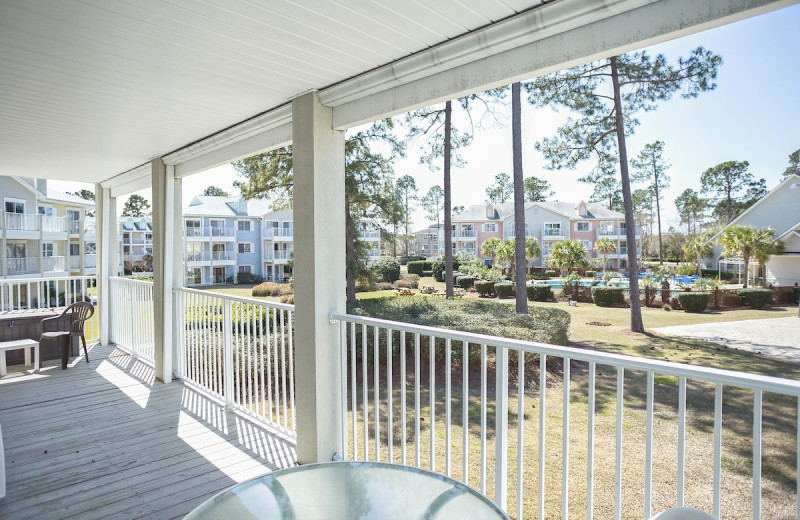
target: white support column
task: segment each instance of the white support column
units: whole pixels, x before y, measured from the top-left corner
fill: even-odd
[[[118,244],[116,216],[116,198],[111,196],[110,189],[104,189],[100,184],[96,184],[95,190],[96,210],[96,248],[97,260],[96,264],[98,309],[99,315],[99,336],[101,345],[108,345],[110,334],[110,312],[109,277],[117,275],[116,268],[117,261],[115,252],[118,248]]]
[[[172,206],[168,215],[173,216],[170,220],[172,235],[167,243],[172,245],[172,273],[171,288],[177,288],[183,287],[186,273],[186,268],[184,260],[185,255],[184,230],[182,212],[182,180],[174,176],[174,166],[169,165],[167,169],[168,178],[173,180]],[[176,314],[174,307],[175,298],[170,289],[169,300],[172,304],[170,316],[172,322],[166,330],[169,334],[173,345],[172,352],[172,369],[176,378],[181,378],[180,368],[181,364],[179,358],[182,354],[182,345],[179,344],[180,336],[178,328],[174,322]]]
[[[173,247],[175,191],[174,166],[167,167],[161,159],[157,158],[151,162],[153,238],[154,346],[155,377],[165,383],[171,382],[172,378],[174,348],[172,320],[172,297],[174,253]]]
[[[332,460],[334,453],[343,454],[341,385],[343,375],[339,373],[340,359],[338,326],[329,322],[329,313],[343,310],[345,305],[344,133],[332,129],[332,110],[320,104],[316,93],[312,92],[293,99],[294,223],[294,249],[296,324],[303,324],[295,330],[296,364],[297,457],[301,464]]]

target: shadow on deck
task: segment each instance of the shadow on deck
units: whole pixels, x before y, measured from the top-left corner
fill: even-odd
[[[0,518],[10,519],[180,518],[210,496],[234,484],[296,463],[295,441],[239,413],[226,411],[223,404],[180,382],[165,384],[154,382],[153,367],[133,359],[119,348],[95,346],[89,352],[91,363],[87,364],[82,356],[73,359],[68,370],[60,370],[59,362],[46,362],[39,374],[16,372],[0,380],[0,420],[5,448],[7,495],[0,500]]]

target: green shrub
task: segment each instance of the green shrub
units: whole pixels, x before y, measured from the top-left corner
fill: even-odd
[[[772,291],[768,289],[756,288],[750,288],[746,289],[741,289],[736,292],[746,306],[756,309],[762,309],[767,303],[771,302],[773,295]]]
[[[474,286],[479,295],[486,297],[494,295],[494,282],[485,280],[478,280],[474,282]]]
[[[545,276],[549,277],[553,277],[557,274],[556,273],[554,270],[546,270],[545,272]]]
[[[732,271],[726,270],[727,271],[723,271],[719,272],[719,278],[724,281],[728,281],[732,280],[736,277],[736,273]]]
[[[420,280],[420,276],[416,274],[403,273],[400,277],[399,281],[409,284],[408,287],[413,288],[417,288]]]
[[[412,255],[406,256],[404,255],[399,257],[399,262],[400,260],[401,265],[405,265],[409,262],[412,261],[416,261],[425,260],[426,258],[425,256],[417,255]]]
[[[512,305],[499,305],[495,302],[472,299],[450,300],[435,298],[378,298],[363,300],[348,306],[348,313],[379,318],[402,322],[494,336],[561,345],[566,345],[570,316],[565,310],[532,306],[527,315],[515,313]],[[436,357],[443,359],[445,351],[445,340],[438,339],[435,346]],[[474,347],[470,349],[473,355],[480,356],[480,349]],[[452,348],[454,358],[461,353],[461,348]],[[392,345],[396,350],[400,343],[396,337]],[[361,338],[359,327],[355,333]],[[424,348],[423,355],[427,354],[428,349]],[[385,356],[385,342],[382,354]],[[407,341],[408,346],[413,341]]]
[[[412,282],[409,280],[399,279],[401,280],[397,280],[394,284],[394,288],[403,288],[408,289],[417,288],[417,285]]]
[[[596,271],[592,270],[589,270],[585,271],[585,276],[587,277],[594,278],[596,275]]]
[[[407,262],[407,272],[410,274],[414,274],[422,276],[425,271],[431,271],[433,262],[425,260],[415,260]]]
[[[394,282],[400,278],[400,264],[396,259],[386,256],[388,257],[381,257],[369,263],[368,268],[371,272],[375,274],[376,281],[390,283]]]
[[[240,272],[237,277],[237,284],[259,284],[264,282],[264,278],[259,275],[254,273]]]
[[[527,285],[527,296],[529,300],[534,301],[547,301],[553,299],[554,295],[551,287],[543,284],[537,285]]]
[[[677,272],[678,275],[683,275],[690,276],[696,274],[697,272],[696,266],[690,265],[683,265],[678,267]]]
[[[618,304],[624,303],[623,288],[617,287],[609,287],[593,286],[591,289],[592,299],[597,306],[609,307]]]
[[[494,290],[498,297],[502,299],[511,297],[514,293],[514,285],[512,282],[505,281],[501,282],[496,282],[494,285]]]
[[[683,292],[676,295],[681,308],[687,312],[702,312],[707,309],[710,297],[709,293],[699,292]]]
[[[435,280],[440,282],[444,282],[445,270],[445,264],[443,256],[434,261],[431,268],[433,276]],[[459,261],[455,258],[453,258],[453,271],[456,272],[460,266]]]
[[[791,298],[793,303],[798,303],[800,300],[800,287],[793,287],[791,290]]]
[[[396,288],[395,284],[390,283],[381,281],[376,283],[376,290],[381,291],[388,290],[392,290],[396,289]]]
[[[262,296],[280,296],[293,293],[292,289],[287,283],[264,282],[253,287],[250,294],[255,297]]]
[[[462,275],[457,278],[456,282],[461,288],[466,289],[472,288],[476,279],[472,276],[466,275]]]
[[[718,270],[710,269],[701,269],[701,271],[702,277],[707,278],[719,278],[719,272]]]

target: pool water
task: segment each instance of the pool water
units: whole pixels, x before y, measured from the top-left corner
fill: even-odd
[[[534,285],[545,285],[549,286],[554,289],[562,289],[564,284],[563,280],[548,280],[544,281],[538,281],[534,282]],[[582,280],[577,283],[583,287],[588,287],[596,285],[599,286],[606,286],[605,282],[601,281],[597,283],[587,280]],[[625,281],[616,282],[616,281],[611,283],[611,286],[618,287],[629,288],[629,282]]]

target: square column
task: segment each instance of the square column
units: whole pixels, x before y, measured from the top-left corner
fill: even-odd
[[[179,283],[183,280],[180,275],[182,243],[182,235],[180,231],[182,186],[180,180],[176,180],[174,174],[174,166],[166,164],[158,157],[151,162],[153,212],[152,210],[153,232],[154,350],[155,377],[165,383],[172,381],[174,368],[178,367],[177,361],[178,351],[173,323],[173,289],[176,279]]]
[[[332,128],[332,110],[320,104],[315,91],[293,99],[294,232],[296,381],[297,447],[298,462],[302,464],[332,460],[334,453],[343,454],[341,385],[342,381],[338,325],[330,323],[329,314],[345,310],[345,276],[344,133]]]
[[[115,252],[118,248],[116,205],[116,198],[111,196],[111,190],[104,188],[97,183],[95,189],[96,211],[96,250],[97,260],[96,265],[99,335],[101,345],[108,345],[110,334],[110,305],[109,278],[117,275],[117,260]]]

